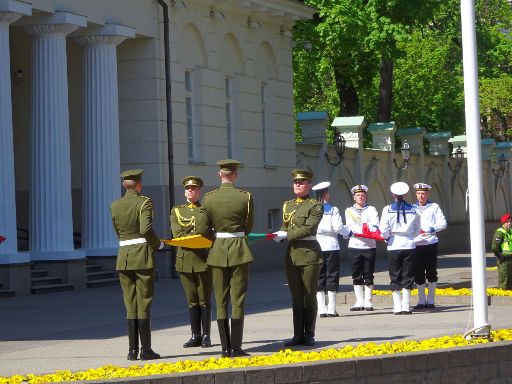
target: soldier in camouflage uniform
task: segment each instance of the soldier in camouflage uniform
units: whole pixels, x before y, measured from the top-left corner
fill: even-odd
[[[192,334],[190,339],[182,347],[210,347],[211,309],[210,301],[212,286],[212,276],[210,267],[206,263],[209,249],[195,249],[178,247],[175,266],[185,291],[188,303]],[[187,203],[171,208],[170,219],[171,229],[174,238],[182,237],[199,234],[207,237],[211,236],[208,232],[208,217],[206,212],[199,202],[203,182],[199,177],[187,176],[181,181],[184,187]]]
[[[126,192],[125,196],[113,202],[110,209],[114,228],[120,241],[116,267],[118,272],[126,309],[128,322],[129,347],[128,360],[136,360],[139,354],[139,335],[141,344],[140,360],[158,359],[160,356],[151,349],[150,311],[154,289],[154,251],[163,248],[163,245],[152,229],[153,206],[150,198],[141,195],[143,169],[126,170],[121,175]]]
[[[288,243],[285,258],[286,273],[292,298],[294,334],[293,338],[285,343],[285,346],[292,346],[303,345],[310,346],[314,345],[315,327],[317,311],[317,304],[316,295],[318,288],[318,280],[322,254],[320,246],[316,239],[316,232],[323,215],[322,204],[315,199],[311,198],[309,194],[312,187],[311,182],[313,175],[311,171],[297,169],[291,172],[294,182],[293,187],[296,199],[285,202],[283,206],[283,224],[281,230],[276,233],[275,241],[280,241],[288,238]]]
[[[212,267],[213,282],[217,311],[217,320],[222,348],[222,357],[233,357],[249,355],[241,348],[243,336],[245,299],[248,283],[249,265],[254,259],[247,244],[246,237],[253,227],[253,201],[251,193],[235,188],[233,184],[237,177],[237,169],[242,163],[231,159],[217,161],[220,168],[218,174],[221,181],[221,187],[204,195],[203,206],[207,211],[210,221],[210,226],[215,230],[215,238],[206,263]],[[228,305],[231,300],[231,330],[229,326]]]

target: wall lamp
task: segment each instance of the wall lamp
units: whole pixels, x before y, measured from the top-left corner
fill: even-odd
[[[282,27],[280,27],[280,35],[283,36],[288,37],[292,37],[293,35],[291,30],[286,30]]]
[[[464,152],[460,145],[459,145],[455,151],[455,155],[456,163],[454,167],[451,166],[450,162],[448,162],[448,166],[450,170],[454,173],[458,173],[460,171],[464,158]]]
[[[494,167],[492,170],[494,176],[498,179],[504,176],[505,173],[509,166],[509,160],[505,157],[506,156],[502,153],[498,160],[498,164],[499,166],[498,170],[494,170]]]
[[[337,160],[332,161],[329,157],[327,152],[325,152],[325,157],[328,163],[333,166],[337,166],[338,165],[342,162],[344,153],[345,151],[346,141],[337,128],[334,128],[334,143],[335,151],[337,156]]]
[[[311,51],[312,47],[312,43],[309,41],[292,41],[292,48],[299,47],[297,46],[301,46],[307,51]]]
[[[262,27],[261,23],[260,23],[257,21],[251,19],[251,17],[248,17],[247,22],[247,24],[250,29],[261,29]]]
[[[211,18],[221,20],[225,19],[225,16],[222,12],[214,10],[215,9],[211,8],[209,14]]]
[[[175,8],[179,8],[183,9],[188,8],[187,4],[183,1],[179,0],[171,0],[170,3],[171,7]]]
[[[405,170],[409,164],[410,154],[410,145],[406,142],[408,141],[404,140],[401,148],[400,148],[402,156],[402,164],[399,166],[397,162],[396,158],[393,158],[393,163],[396,168],[400,170]]]

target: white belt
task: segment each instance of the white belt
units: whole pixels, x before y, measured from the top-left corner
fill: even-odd
[[[216,238],[236,238],[245,237],[245,232],[236,232],[232,233],[222,232],[217,232],[216,234]]]
[[[131,245],[147,243],[145,238],[135,238],[137,239],[124,240],[119,242],[119,246],[126,246]]]
[[[312,235],[314,236],[310,236],[300,239],[296,239],[299,240],[317,240],[317,239],[316,235]]]

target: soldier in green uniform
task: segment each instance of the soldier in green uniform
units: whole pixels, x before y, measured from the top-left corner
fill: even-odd
[[[498,288],[506,290],[512,290],[512,232],[511,228],[512,224],[512,217],[509,213],[502,215],[501,220],[502,226],[495,231],[492,243],[492,250],[497,259],[498,279]]]
[[[209,249],[195,249],[179,247],[176,256],[176,270],[179,274],[187,298],[191,325],[192,336],[182,347],[210,347],[211,309],[210,301],[212,286],[212,276],[210,267],[206,263]],[[186,204],[173,207],[170,214],[170,223],[173,237],[176,238],[199,234],[208,237],[212,236],[208,233],[208,217],[206,212],[199,202],[203,181],[199,177],[187,176],[181,181],[185,189]],[[203,330],[201,334],[201,324]]]
[[[154,352],[151,347],[150,311],[154,288],[154,251],[163,248],[163,245],[152,229],[153,206],[150,198],[141,195],[143,170],[138,169],[124,171],[121,175],[126,192],[125,196],[113,202],[110,209],[114,228],[120,241],[116,265],[122,289],[127,315],[128,325],[129,347],[128,360],[136,360],[139,354],[139,335],[141,344],[140,360],[158,359],[160,355]]]
[[[241,347],[243,338],[245,298],[248,284],[249,264],[254,260],[245,238],[253,226],[253,201],[251,193],[235,188],[233,184],[237,177],[237,169],[241,164],[238,160],[227,159],[216,162],[220,168],[218,174],[221,181],[221,187],[204,195],[203,206],[207,211],[211,226],[215,232],[215,239],[208,256],[207,263],[212,269],[214,289],[217,311],[217,320],[222,348],[222,357],[235,357],[248,355]],[[228,306],[231,300],[231,330],[229,326]]]
[[[322,254],[320,246],[316,239],[317,228],[323,216],[322,204],[315,199],[311,198],[309,194],[312,187],[311,182],[313,175],[310,171],[300,169],[292,170],[293,186],[296,199],[285,202],[283,206],[283,224],[281,230],[276,233],[275,241],[281,241],[287,238],[288,242],[285,258],[285,268],[292,299],[294,334],[293,338],[286,342],[284,346],[292,346],[303,345],[310,346],[314,345],[315,327],[317,311],[317,303],[316,296],[318,285],[318,280]]]

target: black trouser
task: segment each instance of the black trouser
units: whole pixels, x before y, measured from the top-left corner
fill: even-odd
[[[365,285],[369,286],[374,284],[374,273],[375,267],[376,249],[374,248],[366,249],[348,248],[348,254],[351,265],[352,273],[353,285]]]
[[[320,265],[320,269],[318,283],[318,291],[332,291],[337,292],[339,287],[339,279],[340,275],[339,268],[339,258],[340,250],[332,250],[330,251],[322,251],[322,264]]]
[[[415,263],[416,267],[415,276],[415,281],[417,285],[425,284],[426,280],[430,282],[438,282],[437,268],[438,243],[433,244],[416,246],[415,257]]]
[[[414,284],[415,274],[415,249],[403,249],[399,250],[388,250],[388,256],[390,283],[390,287],[392,291],[398,291],[403,288],[412,289]]]

